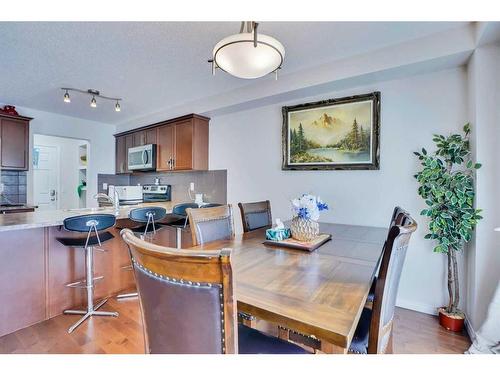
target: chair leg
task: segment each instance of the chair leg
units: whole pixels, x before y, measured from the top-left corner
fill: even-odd
[[[93,298],[94,294],[94,284],[93,261],[93,247],[86,247],[85,250],[85,259],[86,279],[86,283],[85,288],[87,292],[87,310],[65,310],[64,313],[74,315],[83,315],[77,322],[68,329],[68,333],[72,333],[76,328],[88,318],[94,315],[99,316],[110,316],[117,317],[119,314],[116,312],[96,311],[103,305],[107,302],[107,299],[101,300],[98,304],[94,306]]]

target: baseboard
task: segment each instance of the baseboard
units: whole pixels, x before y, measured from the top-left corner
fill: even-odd
[[[464,325],[467,332],[472,343],[476,338],[476,334],[474,329],[467,316],[464,322]]]
[[[437,308],[434,306],[425,304],[417,303],[413,301],[404,300],[398,299],[396,306],[407,309],[432,315],[437,315]]]

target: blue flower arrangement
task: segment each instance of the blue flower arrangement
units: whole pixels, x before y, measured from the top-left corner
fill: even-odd
[[[311,195],[307,194],[303,194],[300,198],[292,199],[292,209],[294,216],[302,219],[309,220],[318,221],[320,214],[320,212],[329,209],[328,204],[324,202],[318,197]]]

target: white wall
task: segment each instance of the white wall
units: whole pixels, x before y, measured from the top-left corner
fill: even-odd
[[[500,44],[479,47],[474,53],[468,66],[469,92],[469,108],[473,132],[473,143],[476,160],[482,164],[482,168],[477,171],[476,186],[476,207],[483,209],[482,215],[484,219],[480,221],[476,229],[475,238],[471,245],[468,260],[468,271],[469,269],[467,307],[468,317],[473,329],[477,331],[486,317],[488,307],[496,290],[500,285],[500,233],[492,231],[496,227],[500,227],[500,199],[498,198],[500,182],[500,171],[499,167],[500,153],[498,142],[500,135]]]
[[[417,194],[417,184],[413,177],[418,167],[418,162],[412,152],[423,147],[432,148],[432,133],[446,133],[459,131],[467,120],[466,73],[464,67],[449,70],[398,80],[375,83],[371,85],[298,100],[234,113],[212,118],[210,126],[210,169],[228,169],[228,202],[234,205],[238,202],[270,199],[274,218],[290,219],[289,200],[302,193],[310,192],[321,196],[331,206],[331,210],[322,216],[322,221],[386,227],[388,223],[394,206],[400,205],[410,211],[419,223],[419,228],[412,241],[401,280],[398,305],[435,314],[435,308],[446,303],[445,284],[445,257],[432,252],[433,245],[423,238],[427,223],[419,214],[425,205]],[[350,95],[367,93],[376,90],[381,92],[381,168],[377,171],[281,171],[281,144],[282,106]],[[235,209],[235,221],[241,230],[239,214]],[[462,282],[466,275],[462,272]]]
[[[30,122],[30,167],[32,163],[33,134],[50,135],[86,140],[90,143],[89,152],[90,156],[88,162],[88,177],[87,206],[91,207],[98,205],[92,198],[97,192],[97,173],[114,173],[115,169],[115,143],[113,135],[116,131],[116,127],[113,125],[86,120],[22,107],[15,107],[21,115],[35,118]],[[27,197],[28,203],[32,203],[33,199],[33,182],[32,167],[27,176]]]

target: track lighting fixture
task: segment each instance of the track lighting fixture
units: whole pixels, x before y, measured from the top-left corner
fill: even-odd
[[[121,112],[121,107],[120,102],[122,99],[120,98],[110,97],[102,95],[98,90],[91,89],[85,90],[80,89],[63,87],[64,88],[60,88],[65,91],[63,98],[65,103],[71,103],[71,99],[69,93],[69,91],[77,92],[91,96],[90,107],[95,108],[97,107],[97,98],[114,101],[116,102],[115,107],[115,112]]]
[[[69,103],[71,102],[70,96],[68,92],[68,91],[67,89],[64,95],[64,102]]]

